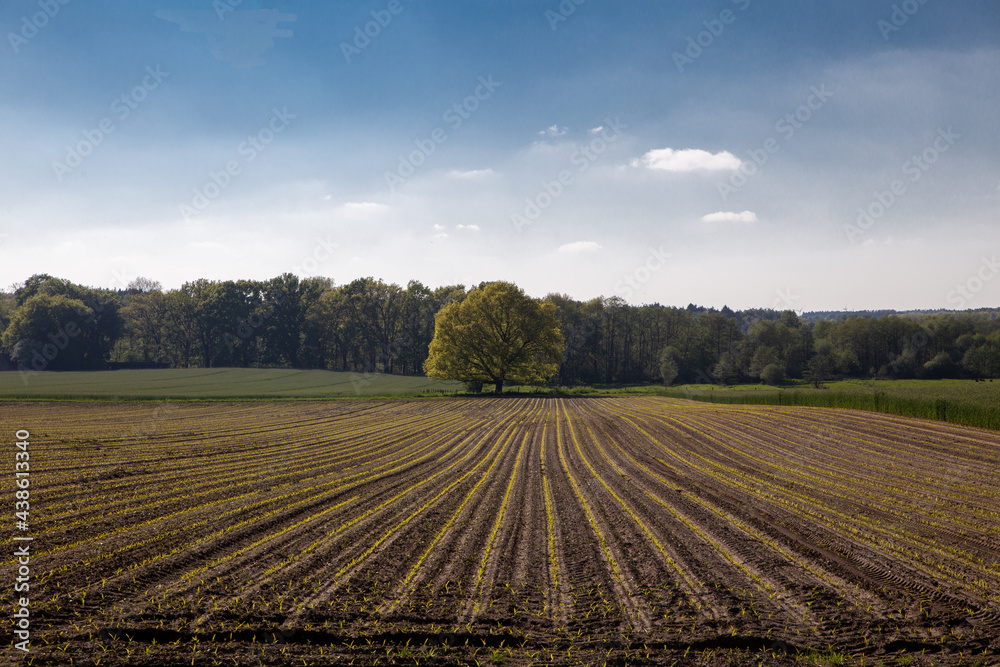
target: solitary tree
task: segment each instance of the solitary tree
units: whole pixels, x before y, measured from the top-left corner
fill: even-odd
[[[424,367],[426,374],[434,378],[494,384],[496,394],[501,393],[505,381],[527,384],[541,384],[558,371],[564,344],[553,305],[530,298],[516,285],[506,282],[494,282],[475,289],[462,301],[450,303],[435,316],[435,332]]]
[[[832,372],[832,366],[828,354],[818,353],[809,359],[806,370],[803,375],[806,380],[812,383],[818,389],[826,379],[828,379]]]
[[[661,352],[660,361],[660,369],[663,386],[668,386],[674,381],[679,373],[679,371],[676,359],[678,355],[676,348],[672,346],[668,346]]]

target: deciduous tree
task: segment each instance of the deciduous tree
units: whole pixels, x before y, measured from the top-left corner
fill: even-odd
[[[504,382],[510,381],[521,384],[541,384],[558,371],[564,343],[555,314],[555,306],[530,298],[517,286],[508,282],[494,282],[473,290],[462,302],[455,302],[443,308],[436,316],[435,333],[424,368],[429,377],[493,384],[495,393],[501,393]]]

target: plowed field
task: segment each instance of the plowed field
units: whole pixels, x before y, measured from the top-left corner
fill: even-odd
[[[31,433],[31,653],[5,648],[7,655],[35,665],[286,664],[797,664],[815,651],[843,664],[1000,664],[1000,433],[871,413],[807,408],[709,405],[662,398],[580,399],[481,398],[401,401],[177,404],[7,403],[0,407],[11,470],[16,429]],[[13,474],[1,481],[7,517],[14,515]],[[17,563],[8,547],[3,571],[16,574]],[[12,609],[12,585],[4,584],[4,609]]]

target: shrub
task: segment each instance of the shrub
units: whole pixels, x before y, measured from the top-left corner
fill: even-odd
[[[776,385],[783,383],[785,376],[785,370],[780,364],[770,364],[765,366],[761,372],[760,377],[765,384]]]

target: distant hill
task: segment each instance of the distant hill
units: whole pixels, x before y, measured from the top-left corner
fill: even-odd
[[[16,371],[0,373],[0,401],[18,399],[106,400],[110,399],[141,400],[255,399],[294,398],[363,398],[463,391],[464,384],[415,376],[276,368],[191,368],[187,369],[150,369],[103,371],[46,371],[26,376]]]

